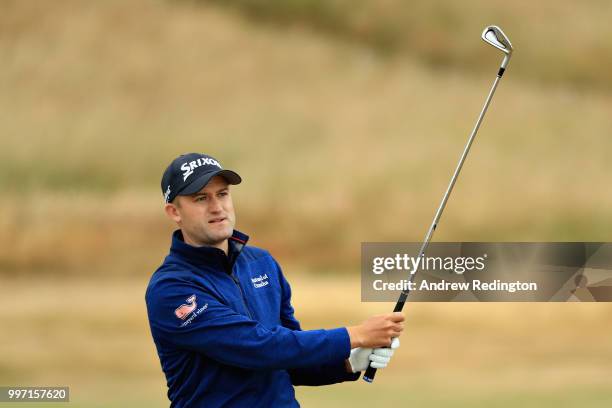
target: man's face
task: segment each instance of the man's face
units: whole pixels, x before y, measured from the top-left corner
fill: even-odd
[[[185,242],[195,246],[208,246],[223,247],[232,235],[235,224],[235,214],[228,184],[222,176],[214,176],[207,185],[198,192],[192,195],[182,196],[177,196],[173,203],[166,204],[166,213],[176,222],[183,232]]]

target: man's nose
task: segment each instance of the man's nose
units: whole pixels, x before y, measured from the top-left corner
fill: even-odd
[[[221,203],[219,199],[215,197],[214,197],[210,199],[208,208],[210,212],[220,212],[222,209]]]

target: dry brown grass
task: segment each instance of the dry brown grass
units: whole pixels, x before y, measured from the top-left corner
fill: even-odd
[[[284,261],[327,268],[356,270],[360,241],[394,240],[417,241],[423,236],[492,79],[487,75],[469,78],[459,71],[433,71],[410,57],[387,60],[358,47],[326,42],[324,37],[296,28],[287,31],[254,25],[211,8],[148,1],[90,3],[64,1],[49,9],[44,3],[10,2],[2,18],[8,34],[0,40],[0,53],[3,58],[0,131],[3,137],[0,167],[5,193],[0,201],[4,232],[0,240],[2,273],[43,269],[75,273],[88,260],[90,273],[103,270],[123,274],[148,273],[162,256],[149,256],[164,250],[171,227],[161,218],[158,181],[165,164],[178,153],[196,150],[211,152],[244,175],[245,183],[235,190],[240,227],[253,235],[257,243],[273,250]],[[579,92],[566,87],[551,88],[520,80],[511,71],[522,59],[518,52],[475,144],[435,238],[439,240],[609,240],[611,195],[608,183],[612,99],[608,95]],[[494,67],[498,57],[491,51],[481,62]]]
[[[610,388],[612,347],[609,341],[610,329],[606,323],[612,318],[612,308],[602,304],[409,304],[406,309],[407,326],[402,345],[391,366],[380,374],[376,387],[392,393],[383,397],[384,401],[401,401],[401,389],[420,399],[422,406],[441,406],[436,402],[441,392],[457,395],[455,401],[460,407],[463,401],[479,402],[477,394],[522,395],[528,402],[530,393],[556,394],[565,389],[581,393]],[[0,368],[0,382],[7,384],[63,384],[72,386],[73,402],[79,406],[122,406],[129,401],[147,406],[164,406],[165,385],[147,324],[143,296],[146,279],[111,279],[99,282],[80,278],[62,280],[42,277],[38,279],[1,279],[3,295],[0,299],[0,320],[6,329],[0,341],[3,356]],[[389,311],[389,304],[364,304],[359,302],[359,284],[356,277],[321,276],[307,279],[308,273],[287,272],[294,291],[294,305],[305,329],[328,328],[357,323],[373,313]],[[337,398],[344,402],[353,401],[360,406],[374,397],[365,384],[357,383],[318,390],[299,389],[300,398],[308,403],[327,406]],[[597,406],[586,400],[586,406]]]
[[[490,75],[466,76],[462,69],[433,70],[417,57],[383,58],[360,46],[328,41],[328,37],[296,26],[287,30],[247,23],[214,7],[141,0],[93,2],[65,1],[55,2],[4,1],[0,19],[0,131],[3,147],[0,151],[0,231],[0,323],[4,329],[0,341],[0,383],[71,384],[75,390],[73,406],[164,406],[164,383],[145,321],[143,296],[146,280],[165,255],[172,226],[163,218],[158,180],[167,162],[178,153],[197,150],[213,153],[244,176],[245,182],[234,190],[239,227],[252,235],[254,244],[268,248],[279,258],[295,288],[295,305],[306,328],[354,323],[375,311],[388,311],[389,304],[360,304],[356,279],[361,241],[421,240],[490,84]],[[438,230],[435,240],[610,240],[612,194],[608,186],[612,97],[604,92],[577,91],[571,86],[544,86],[522,79],[521,55],[518,51],[497,95]],[[417,305],[408,307],[409,328],[401,353],[375,386],[387,391],[385,402],[399,404],[404,390],[415,406],[492,406],[502,401],[521,406],[571,406],[573,395],[595,397],[581,405],[593,407],[610,402],[610,308],[605,305]],[[313,406],[367,405],[375,395],[359,383],[336,388],[300,391],[301,399]],[[494,70],[498,55],[490,51],[477,60]],[[539,21],[531,16],[520,30],[527,34]],[[575,30],[589,34],[584,18],[576,20]],[[567,399],[565,404],[551,399],[557,393]],[[449,386],[454,395],[440,400]]]
[[[459,69],[466,73],[487,72],[487,65],[474,63],[484,58],[489,51],[474,40],[484,26],[495,23],[502,26],[511,36],[512,41],[519,49],[520,61],[513,62],[513,75],[526,80],[550,84],[561,84],[608,92],[612,89],[612,33],[607,17],[612,10],[609,2],[600,0],[581,3],[519,0],[515,1],[470,0],[466,1],[432,0],[424,2],[408,2],[401,0],[219,0],[217,4],[236,11],[254,21],[271,23],[281,26],[304,26],[333,38],[368,47],[383,54],[408,55],[434,68],[448,68]],[[209,2],[200,0],[201,5]]]

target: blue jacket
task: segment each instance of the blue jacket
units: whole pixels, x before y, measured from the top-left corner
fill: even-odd
[[[248,237],[236,230],[230,239],[228,255],[219,249],[211,247],[194,247],[186,244],[179,229],[173,235],[171,250],[163,263],[152,276],[145,295],[151,332],[167,382],[171,407],[205,408],[223,406],[273,407],[299,407],[292,385],[322,385],[357,379],[359,374],[346,373],[344,361],[350,354],[350,341],[346,328],[302,331],[291,306],[291,290],[278,264],[267,251],[246,245]]]

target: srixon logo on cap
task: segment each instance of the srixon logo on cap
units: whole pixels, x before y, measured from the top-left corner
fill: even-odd
[[[201,166],[208,165],[212,165],[221,168],[221,166],[215,159],[209,158],[200,158],[194,161],[183,163],[180,168],[183,172],[183,180],[185,181],[193,173],[195,169]]]

